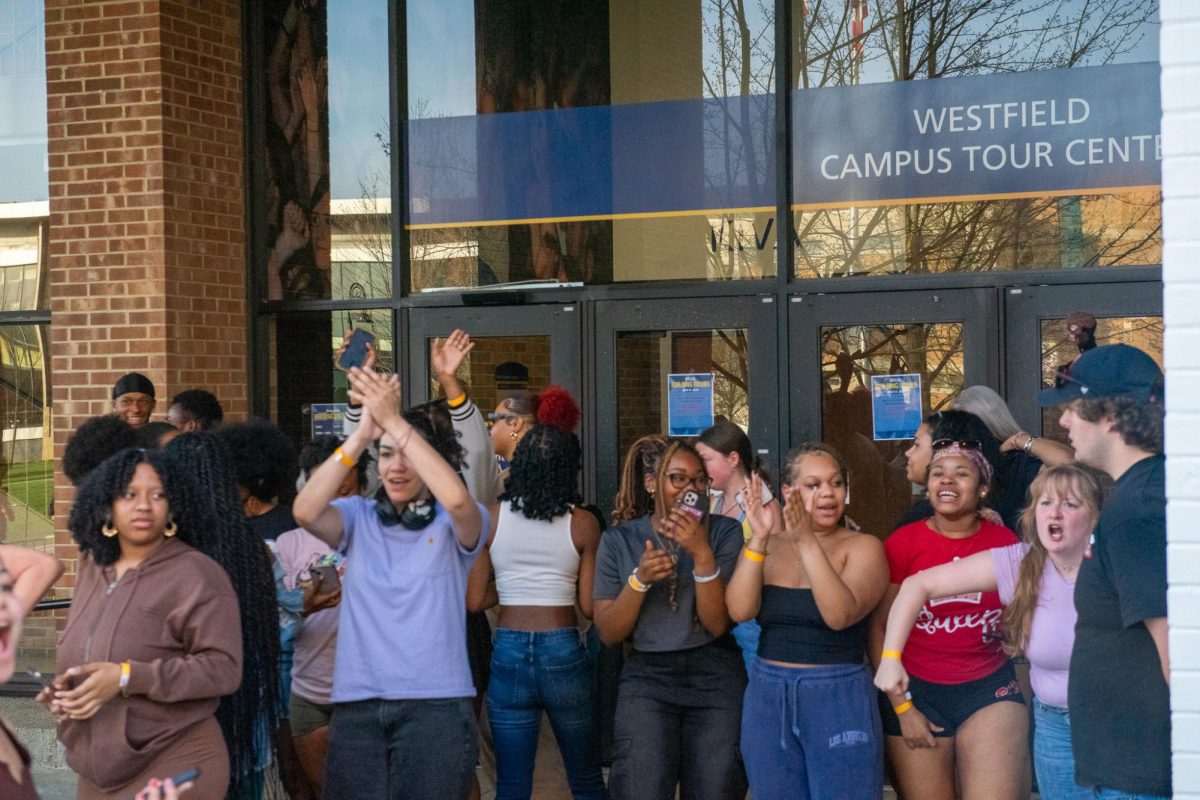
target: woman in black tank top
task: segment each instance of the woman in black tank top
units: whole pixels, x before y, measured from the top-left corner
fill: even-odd
[[[726,605],[735,623],[757,617],[762,629],[757,660],[751,672],[743,707],[741,746],[752,794],[757,798],[845,798],[878,800],[882,795],[882,734],[871,676],[864,664],[867,618],[889,583],[886,559],[880,541],[873,536],[850,531],[843,523],[847,492],[847,470],[840,456],[826,444],[805,443],[792,450],[787,459],[783,533],[771,534],[773,515],[763,508],[758,477],[753,478],[747,511],[752,531],[727,590]]]

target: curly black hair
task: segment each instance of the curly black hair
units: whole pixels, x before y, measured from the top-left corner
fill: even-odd
[[[271,762],[258,751],[263,722],[270,736],[270,753],[275,754],[274,734],[282,711],[274,700],[279,697],[280,629],[271,556],[262,541],[247,528],[238,495],[231,455],[224,441],[212,432],[183,433],[168,444],[166,452],[173,462],[195,478],[193,491],[183,497],[183,514],[206,513],[214,520],[197,547],[224,567],[238,596],[243,643],[243,677],[239,690],[221,699],[217,714],[229,752],[232,781],[229,796],[236,796],[240,781],[252,779],[250,774]]]
[[[229,448],[236,470],[236,483],[248,491],[250,495],[265,503],[277,501],[287,503],[294,495],[298,466],[297,452],[291,440],[276,426],[267,420],[255,419],[219,427],[214,432]]]
[[[510,508],[530,519],[547,521],[567,513],[571,506],[582,502],[577,486],[581,462],[581,450],[577,436],[552,425],[536,425],[522,438],[514,452],[504,492],[499,499],[510,503]]]
[[[138,446],[137,432],[121,418],[112,413],[92,418],[81,424],[67,442],[62,461],[63,472],[75,486],[79,487],[89,473],[111,456],[125,449]]]
[[[191,475],[174,463],[164,453],[136,448],[127,448],[108,458],[90,472],[79,487],[69,516],[68,527],[81,552],[90,556],[96,564],[103,566],[114,564],[121,554],[118,537],[105,537],[100,528],[112,521],[112,503],[127,490],[138,465],[147,463],[155,470],[163,484],[171,519],[177,524],[177,539],[203,551],[202,544],[213,524],[211,509],[189,509],[188,500],[197,490]]]
[[[1122,395],[1092,398],[1086,396],[1077,401],[1074,407],[1078,415],[1087,422],[1096,422],[1108,416],[1114,421],[1114,428],[1126,445],[1159,455],[1163,452],[1164,428],[1164,407],[1161,402],[1145,401]]]
[[[170,402],[170,406],[179,405],[184,413],[197,422],[202,430],[209,430],[220,424],[223,419],[223,409],[217,397],[210,392],[200,389],[189,389],[175,395]]]
[[[345,439],[331,435],[321,435],[313,438],[300,450],[299,465],[301,473],[306,476],[330,457],[336,449],[344,443]],[[369,465],[374,461],[369,451],[364,450],[359,457],[355,467],[358,477],[360,487],[367,487]]]

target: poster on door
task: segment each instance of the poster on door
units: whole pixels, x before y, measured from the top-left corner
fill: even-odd
[[[875,375],[870,378],[872,403],[873,437],[875,441],[889,441],[913,439],[922,421],[921,374],[901,374],[897,375]]]
[[[670,373],[668,377],[667,401],[668,409],[668,436],[697,436],[706,429],[712,426],[714,421],[714,373]]]
[[[344,423],[347,404],[335,403],[331,404],[312,404],[310,408],[311,412],[311,434],[314,438],[320,436],[336,436],[340,438],[344,436]]]

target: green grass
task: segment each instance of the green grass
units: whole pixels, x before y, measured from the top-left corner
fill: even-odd
[[[53,461],[48,460],[15,464],[9,467],[5,481],[7,490],[13,502],[22,504],[43,515],[48,513],[53,495]]]

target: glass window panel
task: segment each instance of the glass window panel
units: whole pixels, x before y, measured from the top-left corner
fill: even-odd
[[[409,102],[406,221],[410,231],[413,291],[534,281],[599,283],[680,279],[724,280],[762,278],[775,273],[774,64],[773,5],[712,0],[578,3],[567,0],[413,0],[407,4]]]
[[[714,418],[731,420],[745,430],[749,427],[748,369],[748,331],[739,328],[692,331],[621,332],[618,339],[618,430],[621,454],[637,439],[648,434],[666,434],[668,430],[667,375],[673,373],[714,373]]]
[[[48,553],[54,553],[53,489],[53,417],[49,400],[45,354],[48,337],[48,327],[29,325],[0,325],[0,499],[7,513],[0,513],[0,540]],[[37,614],[27,621],[17,657],[19,666],[53,670],[56,635],[52,614]]]
[[[389,108],[388,21],[387,0],[330,0],[329,4],[274,0],[264,5],[266,68],[265,163],[266,187],[262,203],[268,252],[264,255],[268,299],[374,298],[391,296],[391,185]]]
[[[48,201],[47,77],[45,59],[44,3],[40,0],[8,0],[0,4],[0,106],[5,110],[0,116],[0,175],[4,176],[0,186],[0,204],[42,202]]]
[[[911,195],[890,205],[847,202],[809,205],[800,188],[793,200],[794,275],[804,278],[973,271],[1009,271],[1159,264],[1162,259],[1161,192],[1155,187],[1104,188],[1071,196],[1046,196],[1042,193],[987,199],[988,191],[921,192],[922,178],[910,175]],[[791,88],[802,95],[805,90],[935,79],[940,82],[981,75],[1158,61],[1158,1],[1152,0],[1049,3],[1044,0],[1005,0],[933,2],[847,0],[843,3],[793,3]],[[873,140],[860,134],[877,123],[872,107],[855,106],[851,89],[840,124],[853,127],[857,118],[866,126],[846,137],[867,147]],[[939,201],[936,196],[958,194],[983,195],[958,202]],[[796,142],[796,173],[806,153],[804,140]],[[1017,141],[1040,139],[1022,132]],[[799,116],[803,104],[793,101]],[[913,147],[925,146],[918,136]]]
[[[552,382],[550,369],[551,347],[550,337],[543,335],[501,335],[497,336],[471,336],[474,347],[459,370],[459,379],[469,389],[473,401],[485,414],[495,409],[506,392],[517,390],[540,391]],[[512,367],[507,367],[498,374],[497,367],[514,363],[522,365],[528,373],[528,381],[513,380]],[[430,397],[441,396],[440,385],[431,373]]]
[[[14,204],[21,207],[20,212],[14,206],[0,211],[0,311],[23,311],[34,310],[47,305],[44,281],[47,264],[46,231],[49,212],[35,207],[44,203]],[[4,217],[5,210],[11,213],[31,214],[34,216]]]
[[[345,374],[334,366],[334,354],[341,347],[346,329],[363,328],[377,336],[375,344],[378,351],[377,370],[390,373],[395,371],[395,345],[391,310],[382,310],[289,313],[276,316],[270,328],[270,405],[272,417],[284,432],[298,442],[308,441],[313,434],[313,404],[347,403],[347,383]]]
[[[1097,345],[1123,343],[1142,349],[1163,369],[1163,318],[1159,316],[1130,316],[1126,317],[1097,317],[1095,335]],[[1052,387],[1058,370],[1071,362],[1080,352],[1069,335],[1067,319],[1063,318],[1045,319],[1040,322],[1041,350],[1041,382],[1044,387]],[[1067,443],[1067,433],[1058,423],[1061,413],[1060,407],[1042,408],[1042,435]]]
[[[870,381],[871,375],[920,374],[922,417],[948,407],[964,386],[963,326],[961,322],[898,325],[881,324],[822,327],[822,438],[841,454],[850,468],[850,497],[847,514],[866,531],[882,538],[890,533],[897,518],[910,507],[921,488],[911,485],[906,478],[904,455],[912,441],[874,441]]]

